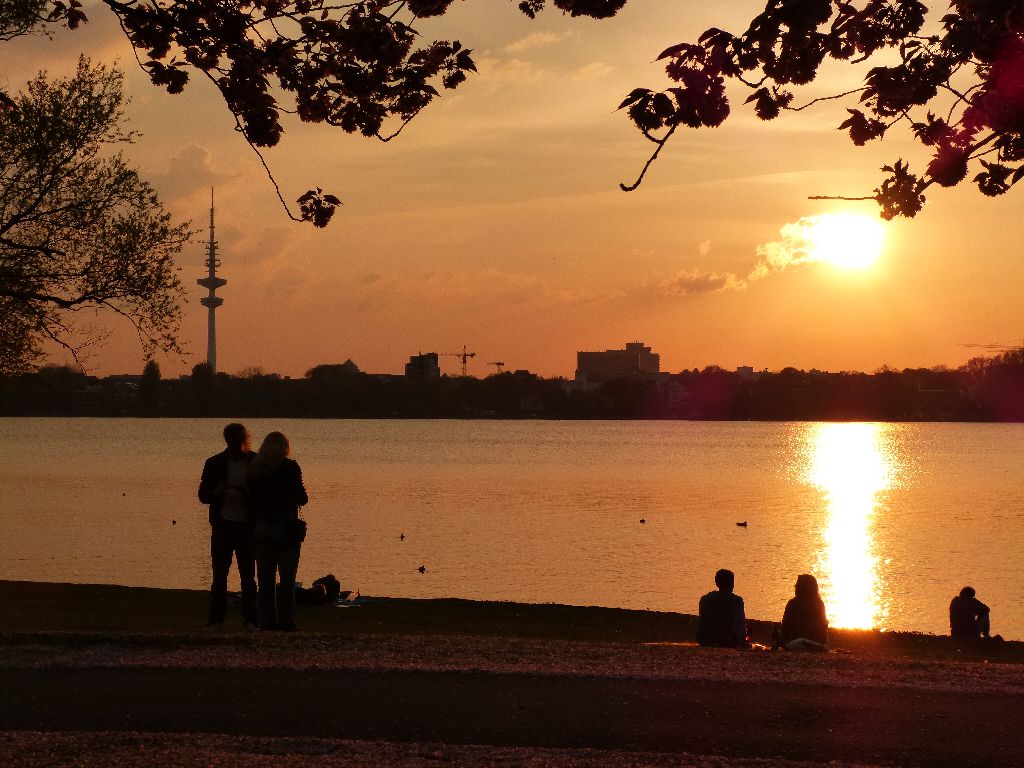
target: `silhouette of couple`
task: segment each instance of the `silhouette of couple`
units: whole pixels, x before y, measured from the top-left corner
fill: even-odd
[[[224,427],[225,450],[206,460],[198,489],[199,501],[210,506],[212,580],[207,629],[217,631],[222,628],[227,609],[227,581],[233,557],[237,565],[241,583],[241,604],[244,627],[251,629],[295,631],[294,610],[295,581],[302,543],[305,537],[305,523],[299,517],[299,508],[309,502],[298,463],[289,457],[290,445],[286,435],[275,431],[266,435],[257,453],[252,452],[250,434],[243,424],[231,423]]]
[[[720,569],[715,576],[715,583],[718,589],[703,596],[699,602],[697,641],[702,646],[745,648],[749,646],[743,599],[734,593],[735,574],[727,569]],[[826,650],[828,625],[824,605],[819,596],[817,581],[813,575],[803,574],[797,577],[794,597],[787,603],[782,622],[779,644],[789,650]]]
[[[697,641],[701,646],[744,648],[749,646],[743,599],[734,593],[735,577],[733,572],[727,569],[720,569],[715,576],[716,591],[704,595],[699,602]],[[808,573],[797,576],[794,597],[787,602],[780,628],[775,635],[778,645],[788,650],[827,651],[828,621],[816,578]],[[990,608],[975,598],[975,590],[968,585],[952,601],[949,608],[951,636],[961,638],[988,638],[990,630],[989,616]]]

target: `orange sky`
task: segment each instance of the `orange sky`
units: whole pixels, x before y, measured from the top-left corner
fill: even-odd
[[[423,28],[427,36],[460,39],[473,50],[481,73],[431,106],[395,141],[385,145],[325,127],[287,123],[284,141],[267,156],[288,200],[318,185],[346,202],[326,231],[290,222],[212,87],[197,77],[181,96],[170,96],[146,83],[110,14],[87,1],[90,22],[83,30],[5,45],[0,84],[15,90],[40,68],[66,75],[80,52],[126,67],[132,125],[145,135],[127,153],[176,215],[205,230],[178,259],[189,297],[181,336],[192,356],[157,358],[166,377],[183,373],[205,357],[206,310],[198,304],[210,186],[215,185],[225,304],[218,312],[220,370],[233,373],[251,365],[297,377],[314,365],[352,359],[366,372],[400,372],[410,353],[474,349],[469,372],[485,376],[493,359],[546,375],[573,375],[576,350],[612,348],[640,338],[660,353],[663,371],[717,364],[855,370],[959,363],[985,351],[966,345],[1022,343],[1024,308],[1018,293],[1024,277],[1019,191],[991,200],[971,188],[930,191],[928,204],[915,220],[888,223],[883,253],[875,268],[856,273],[817,263],[795,265],[735,290],[714,277],[749,274],[784,225],[828,211],[855,210],[875,215],[874,204],[810,201],[810,194],[869,194],[881,179],[880,166],[901,156],[922,164],[922,154],[902,138],[856,149],[836,127],[846,114],[841,104],[827,104],[765,124],[741,105],[747,93],[734,90],[733,115],[723,128],[677,134],[638,191],[625,195],[616,185],[634,179],[651,147],[614,108],[632,87],[664,87],[659,67],[651,63],[661,50],[717,24],[736,31],[764,4],[735,1],[724,11],[697,1],[633,0],[616,19],[597,22],[547,12],[532,23],[509,4],[468,0]],[[139,344],[121,326],[87,364],[93,373],[138,372],[143,363]],[[840,66],[823,72],[806,97],[857,86],[857,74]],[[442,369],[454,373],[459,363],[448,357]]]

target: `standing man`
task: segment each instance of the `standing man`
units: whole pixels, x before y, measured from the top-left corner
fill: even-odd
[[[227,607],[227,580],[233,556],[236,560],[241,586],[243,620],[247,629],[257,629],[256,595],[253,518],[248,504],[247,469],[255,455],[252,451],[250,433],[241,423],[230,423],[222,430],[227,449],[206,460],[198,491],[199,502],[209,505],[209,520],[211,527],[211,548],[212,580],[209,612],[206,629],[218,632],[222,627]]]
[[[697,643],[702,646],[710,646],[744,648],[748,647],[743,598],[733,593],[735,578],[734,573],[727,569],[721,569],[716,572],[715,579],[717,590],[706,594],[699,600],[699,619],[697,633]]]

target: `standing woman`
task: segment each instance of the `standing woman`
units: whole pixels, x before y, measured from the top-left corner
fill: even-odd
[[[258,586],[258,611],[260,628],[264,630],[277,629],[285,631],[295,631],[294,604],[295,581],[302,542],[305,536],[305,525],[298,517],[299,508],[309,502],[298,463],[289,457],[290,449],[289,441],[283,433],[275,431],[267,434],[248,471],[250,496],[255,512],[255,531]],[[274,594],[278,572],[281,580]]]

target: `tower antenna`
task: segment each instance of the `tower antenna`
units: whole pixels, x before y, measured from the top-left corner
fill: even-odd
[[[216,340],[216,327],[215,310],[222,305],[224,300],[216,295],[216,290],[226,285],[227,281],[216,274],[217,267],[221,265],[217,255],[218,245],[215,237],[214,214],[214,190],[211,186],[211,199],[209,239],[207,245],[207,258],[204,265],[208,268],[207,276],[197,280],[197,284],[208,289],[209,293],[200,300],[201,304],[208,308],[208,323],[207,362],[214,374],[217,372]]]

